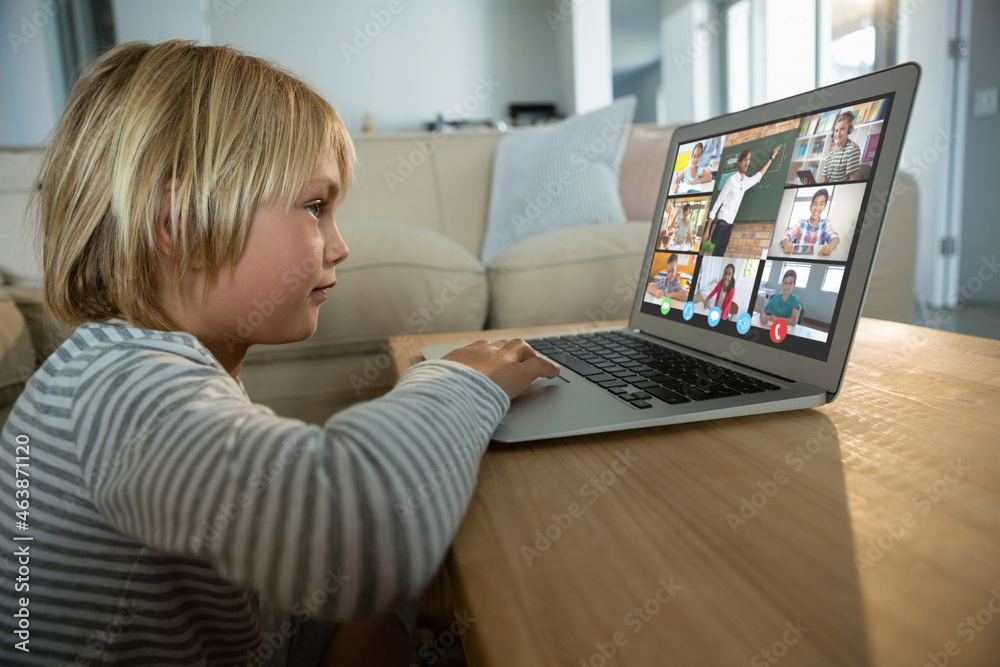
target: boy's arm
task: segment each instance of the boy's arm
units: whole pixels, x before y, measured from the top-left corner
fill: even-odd
[[[246,586],[293,614],[335,620],[365,618],[390,610],[421,592],[439,566],[471,499],[481,455],[510,403],[505,393],[487,377],[456,362],[438,361],[415,365],[387,397],[337,413],[322,427],[275,416],[269,409],[251,404],[223,370],[161,352],[144,350],[145,360],[131,354],[122,369],[108,369],[101,377],[115,379],[92,385],[82,411],[80,460],[97,509],[116,529],[159,552],[208,561],[223,578]]]
[[[790,245],[795,243],[799,237],[802,227],[801,222],[795,226],[795,228],[791,230],[785,235],[780,243],[780,245],[787,255],[790,251],[785,244]]]

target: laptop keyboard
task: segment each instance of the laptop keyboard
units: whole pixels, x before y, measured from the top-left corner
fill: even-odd
[[[614,331],[526,340],[535,350],[561,365],[574,371],[637,409],[650,409],[655,398],[670,405],[780,389],[778,386],[689,355],[665,348],[622,332]]]

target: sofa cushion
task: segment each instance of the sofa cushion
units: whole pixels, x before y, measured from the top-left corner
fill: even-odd
[[[0,408],[13,404],[23,389],[25,384],[35,368],[36,358],[29,330],[22,315],[6,290],[0,287]]]
[[[613,226],[593,225],[576,229],[558,230],[531,238],[504,252],[488,268],[490,288],[490,328],[500,328],[582,322],[598,322],[627,317],[640,276],[642,258],[649,238],[651,222],[636,222]]]
[[[255,345],[248,354],[247,363],[325,357],[362,342],[379,341],[394,335],[482,329],[486,321],[488,292],[485,270],[475,257],[453,240],[433,231],[407,224],[366,222],[341,224],[340,229],[350,249],[349,259],[336,269],[338,283],[330,292],[330,300],[319,310],[319,323],[316,333],[305,341],[275,346]]]
[[[489,265],[505,250],[528,238],[549,231],[594,224],[624,223],[626,219],[618,189],[618,176],[636,105],[635,96],[627,96],[602,109],[573,117],[553,126],[515,130],[502,140],[496,150],[488,221],[481,257],[483,264]]]

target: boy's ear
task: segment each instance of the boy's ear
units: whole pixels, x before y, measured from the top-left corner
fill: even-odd
[[[179,262],[182,255],[181,251],[175,247],[173,232],[173,226],[174,222],[171,217],[171,193],[173,189],[173,182],[166,185],[160,198],[155,221],[155,235],[157,247],[162,255],[172,261]],[[196,251],[192,259],[191,268],[198,269],[202,267],[201,257]]]

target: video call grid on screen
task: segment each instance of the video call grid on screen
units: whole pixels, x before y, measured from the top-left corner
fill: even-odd
[[[871,192],[870,175],[878,167],[882,130],[891,112],[893,93],[712,136],[678,146],[652,261],[646,276],[646,292],[640,307],[641,312],[824,361],[828,356],[861,228],[860,222]],[[745,146],[753,150],[744,176],[753,177],[765,163],[776,145],[781,147],[759,184],[746,190],[735,216],[728,244],[722,257],[713,256],[701,247],[708,239],[706,225],[726,180],[738,172],[739,156]],[[759,313],[773,298],[782,296],[782,283],[789,270],[796,272],[792,292],[803,311],[782,341],[775,344],[768,328],[759,326]],[[834,145],[838,125],[849,131],[848,140],[840,145],[843,177],[836,179],[822,168]],[[721,277],[731,264],[734,270],[728,310],[713,328],[708,322],[711,307],[724,305],[726,290],[718,289]],[[751,314],[751,327],[743,334],[738,330],[739,315]],[[813,204],[822,208],[817,225],[802,226],[812,218]],[[668,281],[670,274],[683,285],[680,291],[661,290],[677,283]],[[688,319],[684,306],[690,302],[696,307]],[[674,294],[664,310],[661,295]],[[846,171],[856,163],[849,153],[856,153],[858,170]],[[828,228],[836,232],[837,244],[833,244]],[[853,125],[843,114],[849,111],[854,115]]]

